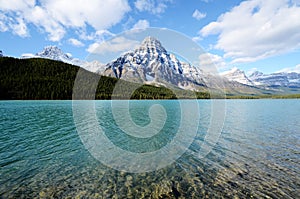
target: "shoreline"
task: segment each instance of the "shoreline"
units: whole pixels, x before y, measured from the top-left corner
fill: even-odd
[[[285,96],[234,96],[223,98],[175,98],[177,99],[172,98],[168,99],[164,98],[150,99],[126,99],[122,98],[118,99],[0,99],[0,101],[116,101],[129,101],[127,100],[134,101],[143,101],[147,100],[152,101],[152,100],[157,101],[161,100],[165,101],[170,100],[257,100],[270,99],[274,100],[285,99],[300,99],[300,94],[296,94],[295,96],[289,96],[291,95]]]

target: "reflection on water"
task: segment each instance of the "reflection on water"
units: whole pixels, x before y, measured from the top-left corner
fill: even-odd
[[[84,147],[76,131],[73,119],[71,101],[0,101],[0,198],[7,198],[123,198],[201,198],[205,197],[242,198],[252,197],[257,198],[297,198],[299,194],[300,180],[299,176],[300,170],[299,162],[300,158],[300,124],[298,120],[300,113],[300,100],[228,100],[227,105],[227,112],[225,124],[221,136],[211,152],[203,159],[196,158],[194,154],[200,149],[210,122],[210,101],[199,101],[201,112],[198,133],[188,151],[174,163],[167,167],[153,172],[133,174],[114,170],[109,168],[95,160]],[[117,145],[127,150],[154,150],[169,142],[174,136],[174,131],[178,126],[178,113],[173,113],[172,107],[177,102],[171,101],[160,102],[167,110],[172,112],[172,117],[168,117],[161,135],[145,141],[144,145],[139,143],[139,139],[132,139],[121,134],[112,118],[110,109],[111,105],[109,101],[97,101],[96,106],[99,123],[106,131],[106,135]],[[156,101],[132,101],[130,112],[134,121],[141,126],[146,125],[151,121],[145,111]]]

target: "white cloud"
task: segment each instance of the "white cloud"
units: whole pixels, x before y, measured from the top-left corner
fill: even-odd
[[[22,18],[18,18],[16,19],[17,23],[13,24],[11,24],[11,29],[14,31],[12,32],[22,37],[30,36],[29,35],[28,30],[26,25],[23,19]]]
[[[95,39],[93,40],[99,41],[101,42],[111,38],[115,36],[115,34],[107,30],[99,30],[95,32]]]
[[[47,11],[55,14],[55,19],[66,26],[73,27],[81,27],[85,25],[85,23],[89,24],[97,30],[105,29],[110,27],[118,22],[122,19],[124,14],[130,10],[127,0],[89,0],[91,1],[79,0],[76,1],[72,0],[42,0],[44,7],[47,8]]]
[[[19,10],[24,10],[30,8],[28,7],[33,7],[35,4],[35,0],[8,0],[10,1],[4,0],[0,0],[0,9],[4,11]]]
[[[216,34],[218,35],[218,39],[217,44],[213,47],[225,51],[224,58],[232,58],[232,63],[252,62],[261,59],[291,51],[300,47],[300,7],[295,3],[291,4],[289,0],[253,0],[241,2],[243,3],[235,7],[230,11],[223,14],[219,17],[217,21],[212,22],[200,30],[200,35],[205,36]]]
[[[48,39],[52,41],[59,41],[65,35],[66,31],[64,27],[60,23],[50,16],[50,14],[44,8],[37,6],[36,6],[26,11],[24,11],[23,16],[27,21],[28,23],[32,23],[43,31],[47,33],[48,33]]]
[[[209,53],[203,53],[199,55],[199,67],[207,71],[214,71],[215,66],[218,69],[224,69],[227,65],[224,59],[220,56],[215,54]]]
[[[98,30],[95,32],[93,32],[89,34],[84,30],[81,30],[76,33],[78,34],[80,39],[85,40],[93,40],[99,43],[109,39],[115,36],[116,35],[111,32],[107,30]]]
[[[285,68],[279,71],[276,72],[284,72],[288,73],[293,72],[300,73],[300,64],[296,65],[295,67],[291,67]]]
[[[0,31],[3,32],[11,30],[13,34],[17,35],[21,37],[25,37],[29,36],[29,33],[26,25],[23,19],[19,17],[15,18],[15,21],[12,17],[4,15],[5,14],[0,13]]]
[[[95,43],[91,44],[87,50],[89,53],[98,54],[103,54],[111,52],[115,53],[118,52],[122,53],[127,51],[132,50],[137,47],[140,43],[139,41],[133,40],[128,39],[124,37],[116,37],[114,39],[100,43]]]
[[[203,37],[199,36],[196,36],[191,39],[195,42],[198,42],[203,40]]]
[[[84,44],[80,41],[74,38],[70,38],[68,41],[70,44],[75,46],[80,47],[84,46]]]
[[[135,24],[134,24],[132,29],[145,29],[149,27],[150,25],[148,21],[146,20],[140,20]]]
[[[151,13],[154,14],[160,14],[166,11],[167,5],[165,5],[169,2],[172,2],[169,0],[136,0],[134,4],[138,11],[143,12],[141,11],[146,11]]]
[[[130,9],[129,5],[127,0],[91,0],[87,2],[83,0],[79,0],[75,1],[71,0],[40,0],[38,5],[35,0],[9,0],[11,1],[4,0],[0,0],[0,11],[7,17],[5,18],[0,16],[1,20],[0,27],[0,31],[12,31],[21,36],[27,34],[27,28],[28,24],[32,24],[48,34],[49,41],[59,41],[69,29],[85,29],[86,25],[89,25],[96,30],[103,30],[111,27],[121,21],[124,16]],[[3,22],[2,18],[6,19]]]
[[[197,8],[192,15],[192,17],[193,17],[198,20],[200,20],[206,17],[206,13],[201,13]]]
[[[8,28],[5,22],[5,21],[9,20],[7,18],[7,16],[3,15],[5,14],[0,13],[0,31],[3,32],[8,31]]]

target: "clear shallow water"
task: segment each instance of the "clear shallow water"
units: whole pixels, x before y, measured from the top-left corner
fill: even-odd
[[[205,197],[231,198],[236,197],[243,198],[247,197],[262,198],[299,198],[300,177],[300,100],[226,100],[226,107],[227,111],[223,129],[217,143],[209,154],[200,160],[192,152],[196,152],[200,149],[210,123],[211,101],[199,101],[201,113],[197,135],[189,150],[174,163],[162,169],[147,173],[129,173],[117,171],[102,164],[91,156],[81,141],[74,124],[71,101],[0,101],[0,198],[76,198],[201,198]],[[96,101],[96,109],[100,124],[114,144],[126,150],[139,152],[154,151],[167,144],[174,138],[180,117],[180,112],[172,107],[178,106],[178,101],[130,101],[130,112],[135,122],[140,125],[147,125],[150,121],[147,111],[152,104],[158,103],[165,107],[168,117],[164,127],[158,135],[146,140],[134,139],[121,132],[111,116],[111,101]]]

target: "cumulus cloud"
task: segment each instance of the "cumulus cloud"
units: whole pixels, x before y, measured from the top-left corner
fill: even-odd
[[[149,27],[150,25],[148,21],[146,20],[139,20],[138,22],[134,24],[132,29],[145,29]]]
[[[98,54],[102,54],[114,52],[113,53],[119,52],[122,53],[133,49],[137,47],[140,43],[139,41],[128,39],[124,37],[120,36],[122,37],[117,37],[111,40],[100,43],[95,43],[91,44],[87,50],[89,53]]]
[[[224,59],[220,56],[215,54],[209,53],[203,53],[199,55],[199,67],[207,71],[213,71],[215,66],[218,69],[222,69],[226,67],[227,65]]]
[[[3,32],[7,31],[8,29],[7,25],[5,25],[7,24],[3,22],[6,21],[7,21],[7,17],[1,13],[0,14],[0,31]]]
[[[80,39],[85,40],[91,40],[95,41],[99,43],[109,39],[115,36],[115,34],[107,30],[98,30],[89,34],[85,31],[81,30],[76,33],[78,34]]]
[[[74,1],[72,0],[40,0],[38,4],[35,0],[0,0],[0,10],[5,17],[1,16],[0,31],[10,31],[21,36],[28,35],[28,31],[27,28],[28,24],[32,24],[48,34],[49,41],[59,41],[65,34],[69,28],[74,29],[84,29],[88,24],[96,30],[103,30],[111,27],[121,21],[124,16],[130,9],[127,0],[92,0],[87,2],[83,0]]]
[[[167,3],[172,1],[168,0],[136,0],[134,4],[138,11],[143,12],[141,11],[146,11],[151,13],[154,14],[159,14],[164,13],[167,7]]]
[[[85,45],[80,41],[74,38],[70,38],[68,41],[71,45],[79,47],[81,47]]]
[[[12,29],[13,33],[22,37],[26,37],[29,36],[29,33],[26,25],[23,19],[21,18],[17,18],[16,21],[16,23],[13,23],[9,24],[9,27]]]
[[[293,72],[300,73],[300,64],[296,65],[295,67],[291,67],[285,68],[279,71],[276,72],[284,72],[289,73]]]
[[[4,0],[0,0],[0,6],[1,10],[5,11],[18,10],[24,10],[30,8],[28,7],[33,7],[35,4],[35,0],[9,0],[11,1]]]
[[[29,36],[29,33],[26,25],[23,19],[19,17],[18,17],[14,19],[12,17],[4,15],[5,14],[0,13],[0,31],[3,32],[10,30],[11,30],[13,34],[23,37],[25,37]]]
[[[228,12],[223,14],[215,21],[210,23],[200,30],[200,34],[205,37],[210,35],[217,34],[218,38],[215,48],[225,51],[224,58],[232,58],[232,63],[252,62],[261,59],[291,51],[300,47],[300,9],[299,4],[286,0],[279,0],[275,1],[271,0],[249,0],[241,3]]]
[[[206,17],[206,13],[203,13],[198,10],[197,8],[192,15],[192,17],[193,17],[198,20],[200,20]]]

